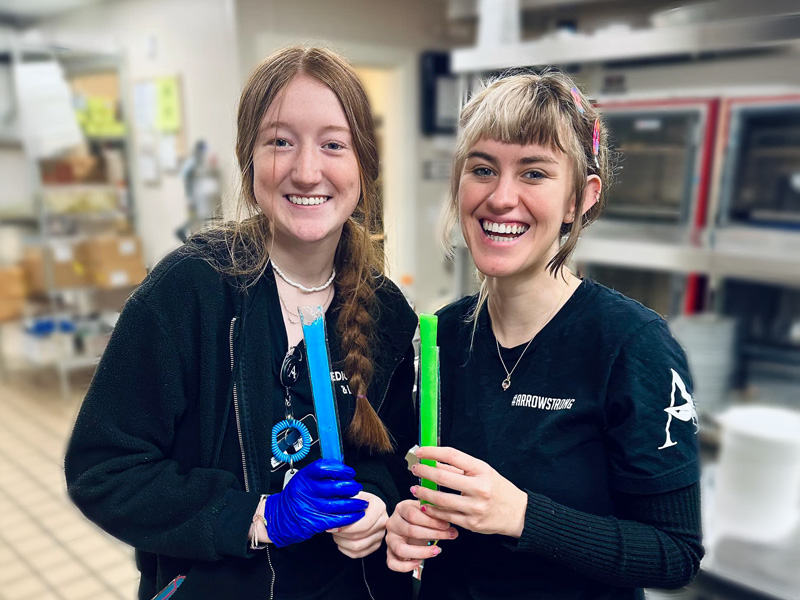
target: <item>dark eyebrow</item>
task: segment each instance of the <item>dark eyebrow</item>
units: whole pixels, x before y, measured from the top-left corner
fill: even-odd
[[[546,155],[534,155],[520,158],[518,161],[519,164],[524,165],[539,163],[558,164],[558,160]],[[480,151],[472,151],[467,155],[466,159],[477,158],[482,159],[494,165],[497,165],[497,159],[493,156],[487,153]]]
[[[523,165],[538,163],[558,164],[558,161],[551,157],[546,155],[540,156],[535,155],[521,158],[518,162]]]
[[[498,164],[497,163],[497,159],[493,156],[487,153],[479,151],[471,151],[466,157],[466,161],[473,158],[477,158],[482,159],[494,165]]]

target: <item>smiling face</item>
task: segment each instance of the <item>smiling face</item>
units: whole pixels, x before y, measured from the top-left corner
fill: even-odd
[[[535,144],[523,145],[484,139],[478,141],[469,151],[461,173],[458,190],[459,218],[464,236],[478,270],[489,277],[533,277],[542,272],[558,250],[562,224],[574,221],[574,181],[571,162],[563,152]],[[599,189],[589,181],[587,192],[592,199],[583,202],[586,211],[593,203],[593,197]]]
[[[300,74],[293,78],[269,106],[261,121],[253,155],[254,196],[259,206],[274,225],[274,243],[278,248],[294,249],[305,244],[325,244],[335,251],[345,222],[355,210],[360,195],[360,171],[353,144],[350,127],[338,98],[330,88],[311,76]]]

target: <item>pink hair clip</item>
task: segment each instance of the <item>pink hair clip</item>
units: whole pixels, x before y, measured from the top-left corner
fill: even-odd
[[[595,164],[598,169],[599,165],[598,157],[600,145],[600,121],[598,117],[594,123],[593,133],[592,138],[593,151]]]
[[[576,105],[578,110],[581,114],[585,114],[585,110],[582,103],[579,90],[575,87],[571,87],[571,93]]]

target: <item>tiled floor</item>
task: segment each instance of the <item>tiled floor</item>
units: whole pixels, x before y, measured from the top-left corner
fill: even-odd
[[[138,576],[131,549],[101,531],[83,517],[70,502],[66,493],[63,474],[63,450],[87,381],[73,380],[72,398],[68,401],[62,397],[54,377],[36,381],[28,375],[14,373],[0,382],[0,600],[78,600],[132,600],[136,598]]]

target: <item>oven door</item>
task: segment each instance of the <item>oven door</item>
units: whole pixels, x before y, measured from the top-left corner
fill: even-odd
[[[737,225],[800,229],[800,96],[771,99],[728,99],[723,107],[727,122],[724,168],[721,191],[719,225]]]

